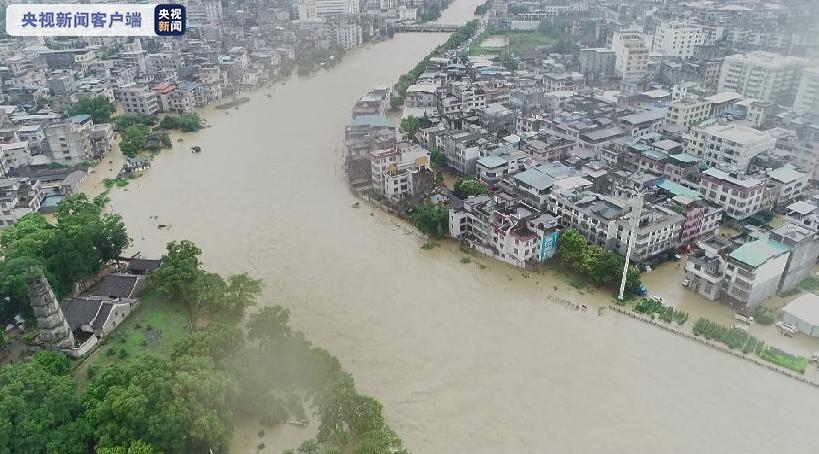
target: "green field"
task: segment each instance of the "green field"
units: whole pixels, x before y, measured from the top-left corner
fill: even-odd
[[[515,52],[533,49],[538,47],[551,45],[556,43],[558,39],[554,37],[552,33],[535,30],[530,31],[512,31],[500,32],[483,35],[472,44],[469,49],[469,55],[496,55],[505,52]],[[501,47],[494,45],[501,37],[506,37],[506,45]]]
[[[147,292],[141,299],[142,303],[123,323],[107,336],[85,362],[78,367],[76,375],[78,379],[85,380],[88,376],[88,368],[92,367],[100,370],[106,366],[122,360],[150,352],[159,352],[164,351],[178,341],[188,336],[190,331],[186,309],[180,305],[173,305]]]
[[[770,362],[803,374],[808,366],[808,359],[801,356],[796,356],[775,348],[767,347],[758,355],[763,359]]]

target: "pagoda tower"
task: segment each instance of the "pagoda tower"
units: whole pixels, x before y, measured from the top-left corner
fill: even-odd
[[[74,337],[55,296],[41,269],[32,267],[27,277],[28,291],[30,302],[37,320],[39,330],[38,341],[56,349],[74,348],[75,344]]]

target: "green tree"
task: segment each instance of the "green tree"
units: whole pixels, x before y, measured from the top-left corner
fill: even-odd
[[[289,309],[278,305],[266,307],[251,315],[247,324],[248,332],[248,339],[255,342],[257,341],[266,344],[275,343],[290,337],[293,333],[288,324],[289,320]]]
[[[457,179],[454,185],[454,192],[459,198],[464,199],[471,196],[489,194],[489,190],[488,187],[476,179],[467,177]]]
[[[420,123],[419,118],[411,115],[401,119],[399,129],[402,135],[408,140],[413,142],[417,142],[417,134],[420,128]]]
[[[182,355],[174,359],[146,354],[130,363],[111,366],[90,383],[85,398],[86,416],[98,442],[98,448],[132,447],[137,442],[147,443],[156,451],[166,453],[186,453],[216,451],[225,452],[232,432],[231,420],[232,414],[230,403],[235,392],[235,382],[223,371],[216,368],[211,358]]]
[[[88,452],[89,428],[82,418],[83,407],[76,391],[76,384],[72,376],[66,372],[61,362],[65,360],[65,354],[54,352],[40,352],[32,361],[13,363],[0,368],[0,452],[13,454],[36,453],[53,453],[84,454]]]
[[[410,217],[413,223],[424,233],[434,238],[439,239],[444,237],[449,231],[449,210],[428,200],[424,204],[415,207]]]
[[[107,97],[100,95],[100,96],[80,98],[73,106],[70,111],[72,115],[90,115],[95,123],[104,123],[109,121],[116,110],[115,106]]]
[[[129,126],[125,129],[121,136],[120,147],[121,150],[126,156],[133,157],[137,155],[139,151],[145,148],[147,142],[147,138],[150,133],[150,127],[140,123],[136,123]]]
[[[408,452],[404,447],[400,438],[388,425],[383,425],[378,428],[367,432],[361,435],[359,442],[353,451],[353,454],[382,454],[386,453],[395,454],[408,454]]]
[[[558,245],[558,256],[563,264],[574,270],[579,271],[588,263],[590,250],[587,239],[575,229],[568,229],[561,233]]]
[[[160,454],[151,445],[140,440],[134,440],[127,448],[119,446],[116,447],[102,448],[96,450],[96,454]]]
[[[149,280],[149,285],[161,295],[189,306],[189,308],[196,302],[198,295],[198,286],[201,282],[200,278],[202,273],[200,258],[202,252],[193,242],[186,240],[169,242],[162,258],[162,265],[150,273]]]
[[[430,151],[430,158],[432,163],[435,168],[439,169],[445,166],[446,162],[445,154],[440,149],[436,148]]]

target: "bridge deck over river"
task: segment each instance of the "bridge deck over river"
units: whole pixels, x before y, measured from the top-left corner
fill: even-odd
[[[450,33],[455,31],[460,26],[457,24],[433,23],[426,23],[422,24],[400,25],[395,27],[395,32],[443,32]]]

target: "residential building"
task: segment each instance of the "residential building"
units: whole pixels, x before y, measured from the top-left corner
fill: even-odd
[[[541,247],[547,242],[543,239],[554,232],[558,222],[550,215],[541,213],[512,195],[498,192],[492,199],[488,196],[477,196],[467,198],[460,207],[450,209],[450,236],[459,240],[464,244],[482,253],[519,267],[525,267],[551,256],[542,254]]]
[[[91,133],[93,122],[89,115],[75,115],[63,121],[51,123],[45,128],[45,134],[49,157],[52,162],[64,165],[71,165],[80,163],[92,158]]]
[[[482,157],[476,162],[476,170],[477,178],[488,185],[494,185],[503,178],[508,175],[517,173],[523,166],[528,157],[525,153],[512,149],[502,149],[490,155]]]
[[[615,70],[617,57],[614,50],[607,48],[589,48],[585,49],[581,49],[579,55],[579,71],[588,78],[594,80],[611,77],[615,76]]]
[[[785,56],[765,51],[755,51],[725,57],[718,82],[718,92],[735,91],[746,97],[766,102],[771,102],[783,105],[792,106],[799,85],[802,69],[807,66],[807,61],[801,57]]]
[[[768,182],[776,191],[775,195],[774,206],[782,206],[790,204],[800,198],[809,187],[810,180],[809,175],[796,169],[792,164],[788,163],[781,167],[766,172],[769,178]]]
[[[683,21],[662,21],[656,26],[653,42],[652,51],[663,55],[667,57],[674,57],[689,58],[694,56],[697,48],[705,43],[705,35],[699,27],[689,24]]]
[[[803,70],[793,105],[793,111],[811,113],[815,115],[819,115],[819,66],[815,66]]]
[[[762,203],[765,199],[766,186],[765,181],[757,178],[748,177],[743,174],[730,174],[715,168],[709,168],[702,173],[702,177],[700,181],[699,192],[704,199],[725,208],[725,216],[738,220],[744,219],[767,207]]]
[[[751,159],[761,153],[775,149],[776,139],[767,133],[736,123],[718,124],[707,126],[695,126],[691,131],[687,152],[700,157],[705,164],[731,172],[741,173],[747,171]]]
[[[397,201],[404,197],[416,194],[418,189],[413,183],[413,174],[420,172],[424,169],[430,171],[430,162],[429,151],[419,146],[406,142],[399,142],[389,149],[375,150],[370,153],[371,171],[371,178],[374,192],[385,196],[391,201]]]
[[[11,177],[7,178],[0,178],[0,230],[4,227],[16,224],[22,216],[38,211],[44,198],[40,180],[24,177]]]
[[[778,292],[784,292],[794,288],[807,278],[813,276],[819,250],[819,237],[816,229],[790,222],[786,222],[769,233],[769,238],[790,247],[790,254],[779,287]]]
[[[698,244],[699,250],[690,256],[686,264],[687,277],[690,282],[689,287],[711,300],[722,298],[732,306],[741,311],[747,311],[778,292],[782,277],[787,265],[791,248],[781,242],[766,238],[750,241],[740,245],[719,237],[713,237]]]
[[[612,48],[616,54],[615,69],[616,74],[625,79],[640,79],[645,75],[648,67],[649,54],[649,50],[646,44],[646,39],[645,35],[635,32],[616,32],[612,39]]]
[[[153,115],[160,112],[160,107],[159,96],[157,92],[151,89],[146,85],[134,85],[119,88],[115,93],[116,100],[122,105],[125,112],[138,114]]]
[[[693,126],[709,118],[711,106],[710,102],[702,98],[684,98],[671,102],[668,106],[665,119],[666,123],[671,123],[683,126]]]

